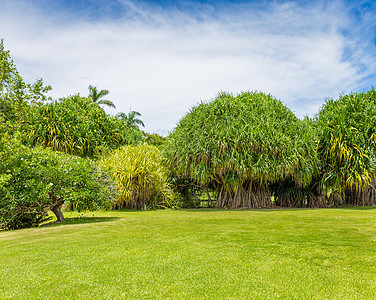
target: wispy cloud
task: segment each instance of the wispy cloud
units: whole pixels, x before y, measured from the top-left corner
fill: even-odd
[[[210,100],[220,91],[238,92],[248,90],[259,90],[270,93],[283,101],[299,116],[315,114],[326,98],[370,87],[376,78],[375,33],[375,7],[365,2],[341,2],[313,1],[302,5],[297,2],[252,3],[204,5],[193,2],[181,2],[180,6],[164,8],[155,4],[126,0],[109,2],[97,1],[99,7],[81,8],[79,15],[70,9],[58,10],[43,6],[46,2],[34,4],[23,1],[3,1],[0,10],[0,24],[6,47],[10,50],[22,74],[30,81],[42,76],[54,88],[52,96],[59,97],[75,93],[86,94],[89,83],[110,90],[110,96],[117,106],[117,111],[127,112],[130,107],[141,112],[148,131],[167,133],[191,106],[202,100]],[[112,18],[112,10],[116,3],[117,16]],[[106,8],[101,16],[97,13]]]

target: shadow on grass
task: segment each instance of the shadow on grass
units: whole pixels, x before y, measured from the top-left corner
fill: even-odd
[[[62,222],[50,222],[40,225],[40,227],[44,227],[49,226],[47,227],[54,226],[72,225],[79,224],[98,223],[115,221],[116,220],[120,218],[118,217],[89,217],[80,216],[76,217],[67,218]]]

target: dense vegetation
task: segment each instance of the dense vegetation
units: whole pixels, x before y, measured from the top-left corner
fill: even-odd
[[[299,186],[304,186],[308,184],[315,173],[318,161],[315,149],[314,132],[309,122],[300,120],[278,100],[269,95],[248,92],[234,96],[230,94],[222,93],[214,101],[207,103],[202,103],[192,109],[180,122],[169,138],[165,149],[165,153],[168,166],[200,185],[212,187],[216,191],[217,207],[230,207],[234,208],[245,207],[272,207],[271,193],[268,187],[271,183],[286,180],[292,181]]]
[[[215,204],[217,208],[269,208],[273,206],[298,207],[329,207],[343,205],[376,205],[375,175],[376,107],[376,91],[372,89],[366,92],[340,96],[338,100],[328,99],[315,118],[300,120],[280,101],[272,96],[258,92],[246,92],[238,94],[221,93],[214,100],[196,105],[184,116],[170,135],[166,138],[139,130],[144,124],[136,110],[111,116],[103,110],[102,105],[115,107],[112,101],[104,98],[110,93],[90,84],[88,96],[75,95],[53,100],[47,94],[51,87],[45,86],[41,78],[32,84],[24,82],[3,42],[0,41],[0,223],[2,228],[10,229],[37,226],[46,219],[48,210],[53,210],[58,221],[65,220],[61,210],[63,204],[67,209],[80,210],[104,208],[122,208],[141,209],[200,206],[200,198],[208,198],[208,207]]]
[[[113,151],[109,155],[102,159],[101,164],[107,168],[110,175],[119,188],[119,195],[118,199],[114,204],[114,208],[146,209],[147,208],[168,208],[175,207],[177,203],[177,198],[167,177],[167,171],[162,162],[162,156],[160,150],[155,146],[144,144],[134,146],[128,145]]]
[[[27,144],[33,146],[37,144],[50,148],[54,150],[81,156],[94,156],[105,149],[115,149],[124,144],[136,144],[142,140],[142,135],[141,131],[135,128],[129,127],[127,122],[119,118],[110,116],[96,103],[87,98],[76,95],[75,96],[59,99],[55,101],[32,106],[27,116],[24,133]]]
[[[1,152],[0,171],[1,176],[0,181],[0,222],[5,229],[14,229],[35,226],[46,219],[48,208],[54,213],[58,221],[63,221],[64,217],[61,211],[62,204],[71,205],[79,211],[109,207],[112,194],[107,176],[90,160],[53,151],[39,147],[29,148],[22,145],[15,139],[5,144]]]
[[[338,194],[339,201],[349,204],[358,205],[372,205],[376,204],[376,196],[374,183],[376,172],[375,149],[376,151],[376,89],[371,89],[370,91],[342,96],[337,100],[328,99],[325,104],[317,116],[315,125],[318,130],[318,143],[317,150],[322,165],[319,179],[320,187],[324,190],[330,190],[334,193]]]
[[[57,221],[65,220],[61,209],[64,204],[71,209],[81,210],[109,208],[117,196],[117,188],[108,175],[99,168],[95,159],[123,145],[136,144],[145,138],[140,130],[119,117],[112,117],[106,114],[100,105],[111,104],[108,100],[99,99],[106,94],[91,87],[89,97],[74,96],[53,100],[45,95],[52,88],[44,85],[40,79],[33,84],[26,84],[19,74],[9,53],[4,49],[3,40],[0,44],[0,197],[0,227],[7,229],[12,229],[36,226],[46,219],[47,211],[51,210],[55,213]]]

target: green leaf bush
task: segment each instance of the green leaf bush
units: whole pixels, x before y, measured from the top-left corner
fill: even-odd
[[[168,180],[167,170],[162,163],[162,156],[160,150],[155,146],[144,144],[138,145],[130,145],[124,146],[112,152],[106,157],[101,160],[101,165],[105,167],[118,187],[119,193],[118,199],[115,203],[114,208],[144,209],[145,207],[150,208],[172,208],[177,206],[177,196]]]
[[[113,194],[109,187],[110,179],[90,160],[42,148],[27,148],[15,139],[7,141],[0,151],[0,224],[3,229],[16,229],[36,226],[45,220],[49,209],[60,211],[61,207],[64,203],[73,205],[76,210],[93,210],[101,208],[108,208]]]

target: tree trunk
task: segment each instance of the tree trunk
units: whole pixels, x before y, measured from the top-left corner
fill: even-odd
[[[345,192],[345,198],[346,204],[357,206],[367,206],[376,205],[376,196],[375,181],[371,181],[368,185],[364,187],[360,190],[352,189],[347,189]]]
[[[211,199],[209,191],[207,186],[205,186],[204,189],[208,197],[208,206],[212,207],[212,199]]]
[[[272,207],[271,195],[267,187],[258,184],[246,183],[237,190],[227,189],[223,186],[219,186],[217,189],[217,197],[216,208],[230,208],[234,209],[243,208],[268,208]]]
[[[328,198],[326,194],[327,193],[319,192],[318,195],[315,195],[308,197],[307,202],[307,207],[312,208],[327,208],[331,206],[328,203]]]
[[[57,219],[56,223],[57,222],[63,222],[65,219],[63,214],[61,210],[62,206],[64,203],[64,199],[56,197],[54,194],[55,193],[50,192],[49,195],[50,199],[54,200],[53,201],[53,202],[50,206],[51,211],[54,213]]]

